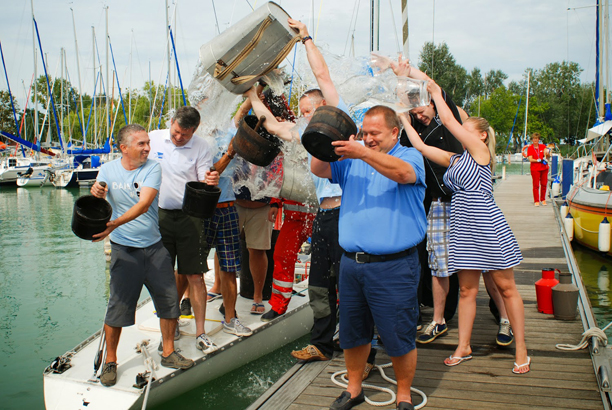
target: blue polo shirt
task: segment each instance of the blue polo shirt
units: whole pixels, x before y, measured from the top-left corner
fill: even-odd
[[[382,175],[367,163],[361,160],[348,159],[331,163],[332,182],[339,184],[342,189],[342,205],[340,209],[339,232],[339,243],[346,252],[363,252],[380,255],[396,253],[414,246],[422,241],[426,232],[426,216],[423,203],[426,188],[423,156],[416,149],[403,147],[398,142],[388,154],[403,160],[412,166],[417,176],[417,181],[413,184],[400,184]]]

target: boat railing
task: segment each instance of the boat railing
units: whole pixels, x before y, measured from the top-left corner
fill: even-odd
[[[588,296],[578,265],[571,247],[571,243],[566,233],[560,211],[557,206],[553,206],[555,217],[559,227],[563,248],[570,272],[579,291],[578,307],[584,330],[598,327]],[[612,403],[610,395],[612,391],[611,381],[612,373],[610,366],[610,361],[612,358],[612,350],[601,345],[596,337],[591,337],[590,350],[593,367],[597,378],[599,390],[602,398],[604,409],[608,410],[612,409]]]

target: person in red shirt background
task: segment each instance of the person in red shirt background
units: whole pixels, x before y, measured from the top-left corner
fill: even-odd
[[[527,156],[529,160],[532,179],[534,204],[535,206],[546,205],[546,192],[549,166],[547,161],[550,156],[550,151],[545,144],[540,143],[540,133],[533,133],[531,138],[533,143],[527,147]]]

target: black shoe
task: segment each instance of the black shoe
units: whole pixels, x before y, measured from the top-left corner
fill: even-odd
[[[401,401],[397,405],[397,410],[414,410],[414,405],[410,403]]]
[[[192,308],[191,306],[190,299],[188,298],[186,298],[182,300],[180,304],[180,311],[182,316],[190,316],[192,312],[191,309]]]
[[[266,322],[272,321],[274,319],[282,315],[271,309],[271,310],[267,312],[261,316],[261,321]]]
[[[359,395],[351,399],[351,394],[347,391],[342,392],[342,393],[332,404],[329,409],[332,410],[348,410],[361,403],[365,402],[365,397],[363,389],[362,389]]]
[[[219,308],[220,309],[218,309],[221,314],[221,315],[225,316],[225,308],[223,303],[222,302]]]

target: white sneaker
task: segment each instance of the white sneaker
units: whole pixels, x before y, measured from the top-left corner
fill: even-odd
[[[204,333],[196,337],[196,347],[200,350],[201,350],[206,354],[212,353],[218,349],[218,346]]]
[[[224,332],[236,335],[236,336],[243,337],[251,336],[253,331],[249,328],[240,323],[240,321],[236,318],[232,318],[230,322],[223,324],[223,328]]]

